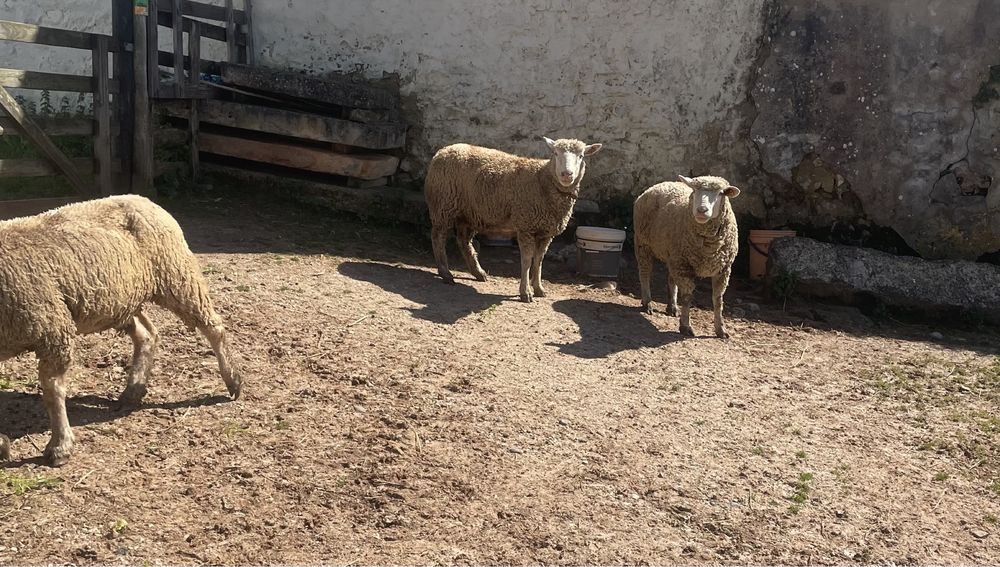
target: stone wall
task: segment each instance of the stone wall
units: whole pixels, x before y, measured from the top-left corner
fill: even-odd
[[[1000,48],[1000,3],[993,0],[739,0],[657,0],[635,1],[507,0],[502,2],[373,0],[272,0],[255,2],[254,27],[260,63],[312,73],[348,72],[397,83],[404,97],[406,118],[413,126],[404,168],[418,179],[436,148],[460,140],[539,156],[545,151],[536,136],[573,136],[604,143],[606,150],[591,161],[583,196],[593,199],[625,201],[651,184],[678,174],[723,174],[745,191],[734,203],[747,226],[844,227],[860,244],[873,244],[874,234],[894,231],[924,257],[974,258],[1000,250],[1000,191],[993,180],[1000,174]],[[106,0],[82,2],[70,9],[53,0],[0,0],[0,17],[81,29],[101,29],[91,3],[111,6]]]

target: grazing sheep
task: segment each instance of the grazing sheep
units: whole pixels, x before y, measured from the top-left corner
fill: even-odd
[[[679,330],[683,335],[694,336],[689,317],[696,277],[712,277],[715,332],[719,338],[729,338],[723,319],[723,295],[728,285],[732,265],[738,250],[738,232],[736,219],[728,200],[739,196],[740,190],[721,177],[704,176],[691,179],[680,175],[681,182],[664,182],[649,188],[636,199],[634,206],[635,244],[642,294],[642,307],[647,313],[651,313],[650,277],[654,258],[665,262],[668,273],[668,314],[676,317],[679,292],[681,309]]]
[[[191,328],[197,328],[208,338],[216,355],[223,379],[233,399],[240,395],[242,379],[230,364],[229,347],[223,323],[212,307],[207,284],[177,222],[162,208],[140,196],[118,196],[69,205],[35,216],[0,222],[0,361],[31,350],[37,355],[42,395],[51,422],[52,436],[43,454],[54,467],[64,464],[70,458],[74,439],[66,413],[67,374],[73,356],[73,336],[117,329],[129,334],[134,344],[134,356],[121,401],[134,404],[142,400],[159,338],[156,329],[140,309],[148,301],[170,310]],[[0,454],[8,452],[9,441],[0,435]]]
[[[545,297],[540,277],[542,260],[552,239],[566,229],[586,170],[585,157],[599,152],[603,144],[588,144],[574,139],[544,139],[553,155],[548,159],[525,158],[492,149],[462,144],[448,146],[438,151],[431,162],[425,183],[425,193],[432,223],[432,244],[439,275],[448,283],[454,283],[454,278],[448,268],[446,244],[450,231],[455,227],[459,247],[469,270],[478,281],[486,281],[487,275],[480,265],[471,241],[478,232],[516,233],[521,257],[520,299],[526,303],[533,300],[528,284],[530,275],[532,290],[537,297]]]

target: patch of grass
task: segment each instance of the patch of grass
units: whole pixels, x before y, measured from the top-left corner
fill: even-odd
[[[25,387],[31,387],[34,383],[30,380],[19,377],[0,375],[0,390],[19,389]]]
[[[251,289],[251,287],[247,285],[244,285],[240,284],[242,285],[237,285],[235,289],[238,291],[243,292],[249,292]]]
[[[202,271],[204,275],[209,275],[214,274],[221,273],[221,270],[214,265],[210,264],[205,266]]]
[[[228,421],[223,423],[221,432],[225,437],[234,438],[247,434],[250,430],[240,423],[233,421]]]
[[[128,525],[128,521],[122,518],[118,518],[110,525],[112,534],[116,536],[120,535],[127,529]]]
[[[22,495],[32,491],[48,488],[53,488],[59,486],[63,481],[59,478],[43,476],[38,476],[30,477],[10,472],[0,471],[0,486],[7,494]]]
[[[806,460],[807,456],[806,452],[802,450],[795,452],[795,455],[796,459],[801,460]]]
[[[760,446],[756,446],[752,449],[751,453],[756,456],[765,456],[767,455],[767,451],[764,447]]]
[[[1000,495],[1000,477],[996,477],[998,478],[994,478],[989,488],[991,492],[995,494]]]
[[[812,488],[811,484],[814,479],[813,473],[807,472],[801,472],[794,483],[792,483],[793,493],[789,498],[793,503],[789,508],[789,512],[793,514],[797,514],[803,505],[808,502]]]
[[[277,421],[274,427],[276,430],[281,431],[289,430],[291,428],[291,424],[285,420]]]
[[[796,274],[784,271],[775,277],[771,283],[770,288],[771,294],[776,298],[785,302],[793,296],[798,282],[798,278]]]
[[[495,313],[500,304],[498,303],[494,303],[477,312],[479,321],[481,321],[491,314]]]
[[[936,482],[943,482],[949,479],[950,477],[949,473],[943,472],[938,472],[933,476],[933,480]]]
[[[983,521],[988,524],[996,525],[996,524],[1000,523],[1000,518],[993,514],[988,513],[984,515]]]

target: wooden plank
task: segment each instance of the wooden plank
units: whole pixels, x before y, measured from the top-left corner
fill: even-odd
[[[160,51],[158,55],[158,64],[165,67],[174,67],[174,58],[173,53]],[[206,72],[211,73],[218,70],[219,62],[201,59],[199,64],[201,72]],[[187,70],[191,68],[189,56],[184,56],[184,66]]]
[[[309,180],[295,179],[283,174],[274,174],[251,171],[246,169],[207,163],[203,165],[204,170],[224,175],[240,182],[247,187],[263,187],[273,193],[284,194],[290,198],[354,213],[364,216],[391,219],[426,226],[430,225],[423,192],[401,187],[377,187],[364,189],[352,188]]]
[[[226,27],[206,23],[186,17],[184,16],[182,26],[184,31],[190,33],[192,24],[196,22],[200,25],[202,37],[222,42],[226,42]],[[170,12],[158,12],[158,24],[164,27],[173,28],[173,14]],[[245,35],[237,33],[236,40],[238,45],[245,45],[246,41]]]
[[[92,52],[92,69],[96,86],[93,97],[94,112],[96,127],[96,131],[93,140],[93,148],[96,167],[96,189],[102,195],[111,195],[113,191],[111,163],[111,151],[112,139],[111,135],[109,74],[108,61],[108,37],[99,37]]]
[[[244,0],[245,28],[244,32],[246,51],[246,64],[253,66],[256,62],[256,57],[254,41],[252,11],[252,0]]]
[[[182,3],[182,9],[183,15],[203,19],[226,22],[226,9],[222,6],[218,6],[187,0]],[[239,10],[233,10],[233,21],[238,24],[246,24],[245,12]],[[166,8],[159,9],[165,11],[171,11]],[[151,2],[150,9],[153,7]]]
[[[338,119],[315,114],[254,105],[235,103],[217,100],[204,100],[199,103],[200,121],[207,123],[312,140],[342,144],[376,150],[400,148],[405,145],[406,126],[398,123],[379,123],[367,124]],[[181,106],[169,104],[157,105],[170,115],[183,118],[186,112]]]
[[[375,179],[395,173],[400,160],[393,156],[373,154],[360,154],[344,155],[325,150],[290,144],[241,139],[236,137],[213,134],[201,133],[199,137],[199,143],[203,152],[317,172],[366,179]]]
[[[77,92],[93,92],[92,77],[12,69],[0,68],[0,86],[31,89]],[[110,84],[117,88],[117,80],[112,80]]]
[[[0,178],[32,177],[58,176],[62,174],[48,161],[38,159],[19,158],[15,159],[0,159]],[[81,174],[88,175],[95,172],[95,166],[92,158],[69,158],[68,160]],[[110,171],[120,171],[120,160],[112,160],[110,164]]]
[[[175,82],[174,88],[175,94],[178,98],[183,98],[185,90],[186,82],[184,76],[184,55],[183,57],[184,45],[183,36],[184,32],[183,25],[173,26],[173,49],[174,59],[173,63]],[[169,0],[173,10],[172,14],[173,20],[178,22],[182,21],[181,4],[182,0]]]
[[[141,15],[134,15],[134,73],[135,77],[132,170],[131,188],[134,193],[150,196],[154,194],[153,177],[154,171],[151,102],[149,97],[151,90],[158,87],[158,66],[156,60],[158,53],[155,31],[153,37],[149,38],[150,28],[156,29],[155,23],[150,26],[151,18]],[[150,7],[156,14],[156,0],[149,0]],[[155,82],[151,77],[156,76]]]
[[[52,209],[83,200],[79,197],[57,197],[55,198],[44,198],[0,201],[0,220],[6,220],[35,215]]]
[[[122,163],[120,179],[116,186],[123,192],[131,192],[133,140],[132,134],[134,127],[134,103],[135,79],[133,53],[134,29],[133,0],[113,0],[112,9],[114,42],[117,49],[114,59],[113,75],[119,82],[112,108],[113,114],[112,134],[116,142],[116,154]],[[120,131],[126,132],[126,135],[120,135]]]
[[[234,16],[233,0],[225,0],[225,16],[227,52],[228,51],[227,61],[231,63],[239,63],[238,48],[236,42],[236,24]]]
[[[92,136],[95,131],[94,121],[87,118],[71,118],[63,119],[35,117],[35,122],[43,131],[52,136],[64,136],[69,135]],[[23,134],[16,126],[17,122],[10,118],[2,117],[0,121],[0,136],[13,136],[18,137]]]
[[[294,72],[240,65],[230,63],[222,65],[222,77],[224,83],[247,88],[267,93],[274,93],[347,107],[371,109],[389,109],[397,107],[399,103],[399,97],[387,89],[380,88],[353,82],[345,78],[337,77],[318,78]]]
[[[15,120],[27,139],[31,142],[34,147],[68,179],[73,188],[81,194],[87,194],[91,192],[91,187],[83,179],[74,165],[64,153],[56,147],[46,134],[39,128],[5,87],[0,87],[0,106],[11,118]]]
[[[63,47],[91,50],[97,38],[102,37],[109,39],[109,37],[97,34],[46,27],[4,20],[0,20],[0,40],[4,40]],[[116,50],[118,46],[110,44],[109,49]]]

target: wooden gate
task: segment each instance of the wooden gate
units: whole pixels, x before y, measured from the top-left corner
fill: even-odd
[[[63,175],[71,185],[74,194],[68,197],[23,199],[0,201],[0,219],[32,214],[70,202],[118,193],[131,192],[132,186],[130,180],[132,143],[129,135],[117,136],[116,131],[131,133],[132,116],[131,21],[131,0],[114,0],[114,36],[51,28],[0,19],[0,40],[85,50],[91,53],[92,71],[90,76],[53,73],[42,70],[0,69],[0,136],[18,136],[26,140],[42,159],[0,159],[0,178]],[[31,115],[7,88],[11,87],[47,91],[89,93],[93,96],[93,117],[52,117],[42,119]],[[71,159],[52,141],[52,136],[86,136],[92,138],[92,157]]]

